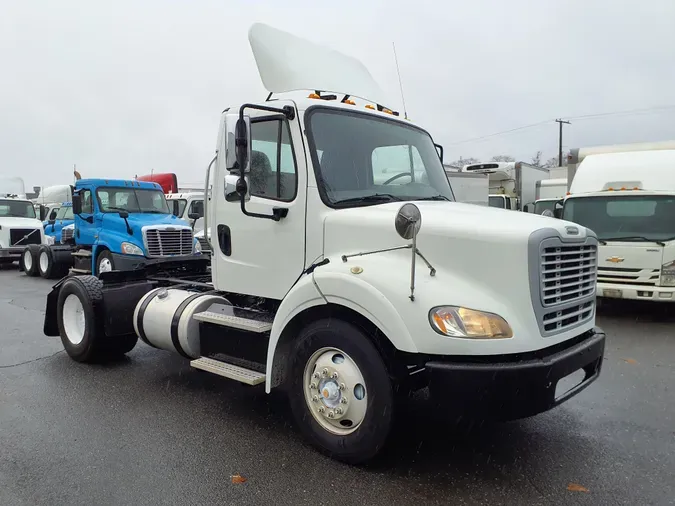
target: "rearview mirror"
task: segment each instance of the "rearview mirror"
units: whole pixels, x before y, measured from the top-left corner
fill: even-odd
[[[225,123],[224,127],[225,133],[225,166],[228,171],[239,171],[239,165],[237,157],[236,141],[237,135],[237,125],[240,119],[239,114],[237,113],[227,113],[225,116]],[[244,114],[244,122],[246,126],[244,134],[248,142],[250,139],[250,117]],[[248,151],[247,158],[250,162],[250,151],[249,146],[245,149]],[[250,167],[245,167],[245,172],[248,172]]]
[[[178,200],[173,200],[171,201],[172,207],[172,214],[176,216],[179,216],[180,205]]]
[[[78,193],[74,193],[72,197],[72,204],[73,214],[76,215],[80,215],[82,211],[82,206],[81,195]]]
[[[564,203],[565,202],[561,199],[554,204],[554,209],[553,214],[555,218],[561,218],[563,213]]]
[[[238,170],[241,174],[248,173],[250,170],[251,149],[250,138],[250,120],[246,115],[244,118],[237,119],[235,130],[235,137],[234,141],[235,149],[235,154]]]
[[[199,213],[194,212],[190,212],[187,217],[191,220],[195,221],[201,217]]]

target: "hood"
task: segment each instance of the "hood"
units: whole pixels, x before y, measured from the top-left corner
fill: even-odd
[[[36,218],[28,218],[6,217],[0,217],[0,226],[10,228],[43,228],[41,221]]]
[[[162,226],[168,226],[185,227],[190,228],[189,224],[184,220],[170,214],[133,213],[127,219],[129,225],[133,232],[131,236],[128,235],[126,227],[125,220],[116,213],[107,213],[103,215],[102,229],[102,235],[118,235],[126,241],[135,243],[140,246],[143,246],[142,231],[143,227]]]
[[[419,249],[441,247],[449,252],[463,244],[471,243],[494,249],[488,252],[495,262],[499,262],[499,247],[514,243],[526,249],[528,239],[533,232],[543,229],[551,229],[564,237],[568,236],[568,227],[578,230],[578,237],[585,237],[586,229],[574,223],[534,214],[454,202],[436,202],[422,201],[414,202],[421,211],[422,223],[417,239]],[[372,206],[340,210],[327,216],[324,225],[324,256],[348,254],[400,246],[411,243],[399,237],[394,227],[395,216],[403,203],[397,202]],[[428,254],[435,257],[441,251]],[[438,244],[439,239],[444,245]]]

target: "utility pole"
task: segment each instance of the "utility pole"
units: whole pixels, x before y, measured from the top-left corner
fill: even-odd
[[[562,156],[563,136],[563,124],[572,124],[568,121],[565,121],[561,119],[556,119],[555,121],[559,123],[559,167],[563,166]]]

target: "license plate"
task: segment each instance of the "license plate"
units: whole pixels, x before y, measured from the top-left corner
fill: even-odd
[[[621,298],[622,296],[622,290],[614,289],[603,289],[603,295],[606,297],[617,298]]]

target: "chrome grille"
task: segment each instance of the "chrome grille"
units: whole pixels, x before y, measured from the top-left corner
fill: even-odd
[[[598,267],[598,282],[637,285],[649,285],[653,286],[657,285],[660,277],[660,269],[619,268],[609,267]]]
[[[168,228],[151,228],[144,230],[145,241],[148,254],[149,257],[163,257],[192,254],[193,250],[193,234],[191,228],[166,227]]]
[[[208,242],[205,237],[201,237],[199,238],[198,238],[201,248],[202,253],[205,254],[211,254],[211,248]]]
[[[74,234],[74,229],[72,228],[63,228],[61,232],[61,243],[65,244],[66,243],[72,239]]]
[[[548,236],[549,230],[543,230],[530,236],[529,253],[531,298],[542,336],[549,337],[574,328],[594,318],[597,274],[597,241],[596,237],[563,238],[559,236]]]

